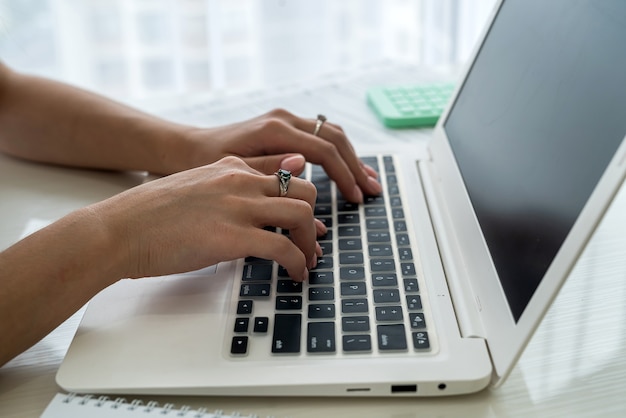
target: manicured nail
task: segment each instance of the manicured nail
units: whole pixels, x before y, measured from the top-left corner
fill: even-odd
[[[304,156],[300,155],[294,155],[281,160],[281,168],[293,172],[298,172],[303,169],[306,162]]]

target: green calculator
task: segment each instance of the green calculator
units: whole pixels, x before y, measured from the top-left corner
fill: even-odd
[[[367,92],[367,101],[384,125],[391,128],[424,127],[430,127],[435,126],[454,90],[454,84],[446,83],[431,84],[371,87]]]

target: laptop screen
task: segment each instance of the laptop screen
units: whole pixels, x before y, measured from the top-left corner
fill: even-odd
[[[448,138],[513,316],[517,322],[626,133],[626,56],[624,48],[626,37],[626,3],[622,0],[590,0],[586,1],[556,0],[504,0],[444,125]]]

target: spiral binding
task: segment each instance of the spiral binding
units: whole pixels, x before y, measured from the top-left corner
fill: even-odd
[[[203,418],[258,418],[258,415],[242,415],[237,412],[226,416],[222,410],[217,410],[210,412],[205,408],[194,409],[186,404],[179,407],[171,403],[166,403],[161,406],[157,401],[149,401],[144,404],[142,400],[134,399],[129,402],[124,398],[119,397],[114,399],[105,396],[81,395],[74,393],[68,393],[61,402],[69,404],[75,402],[80,405],[117,410],[125,409],[129,411],[140,412],[142,417],[158,416],[162,417]]]

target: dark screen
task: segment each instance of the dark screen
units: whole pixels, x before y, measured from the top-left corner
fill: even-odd
[[[622,0],[505,0],[502,5],[445,124],[448,137],[513,316],[517,322],[541,280],[626,133],[626,1]]]

